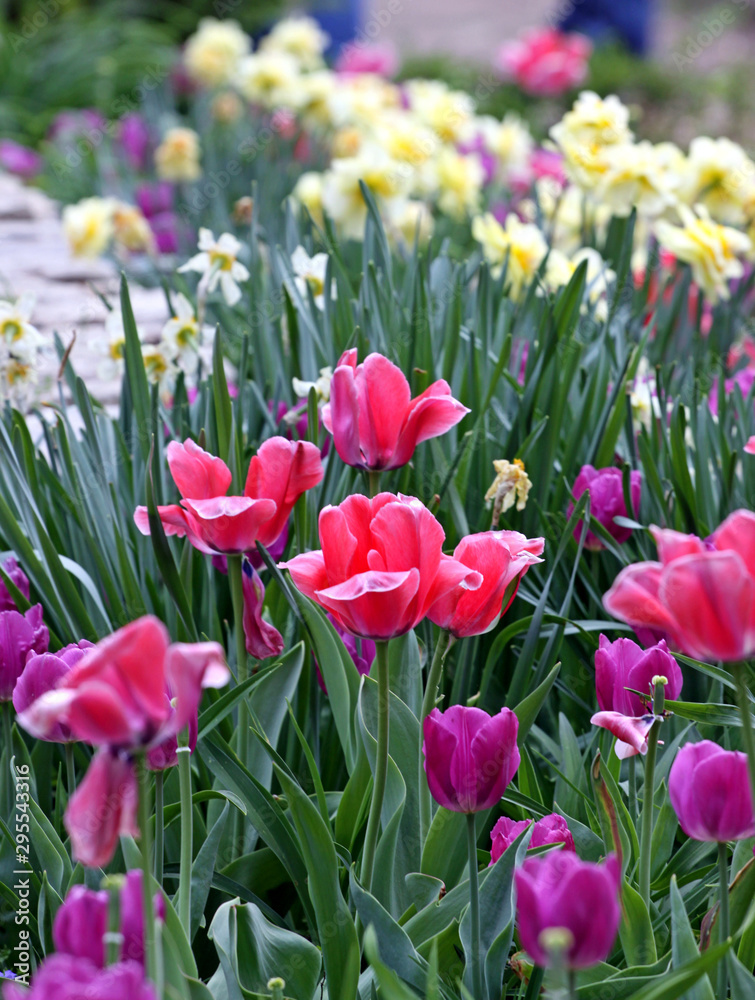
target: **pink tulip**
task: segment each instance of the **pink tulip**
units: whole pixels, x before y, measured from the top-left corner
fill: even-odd
[[[670,644],[697,659],[732,661],[747,659],[755,653],[755,513],[738,509],[706,540],[669,530],[651,528],[657,544],[660,561],[636,563],[622,570],[604,597],[604,606],[613,616],[630,624],[635,630],[644,629],[666,637]]]
[[[556,96],[579,85],[585,80],[588,70],[588,61],[592,51],[592,44],[587,37],[577,33],[565,34],[554,29],[545,28],[526,31],[519,40],[506,43],[499,51],[498,67],[505,79],[513,80],[523,91],[536,96]]]
[[[572,489],[573,496],[577,499],[587,490],[590,495],[590,517],[598,522],[619,543],[623,543],[629,539],[632,529],[618,525],[613,521],[616,516],[629,517],[623,491],[623,474],[621,468],[609,467],[597,470],[591,464],[582,467]],[[641,498],[641,473],[633,470],[630,474],[630,495],[635,514],[638,514]],[[603,541],[591,531],[587,532],[585,549],[598,550],[605,548]],[[575,528],[574,536],[578,541],[581,536],[583,523],[581,519]],[[574,506],[571,502],[567,511],[567,517],[571,516]]]
[[[743,447],[744,452],[751,455],[755,454],[755,435],[749,437],[747,441]]]
[[[0,611],[0,702],[10,701],[16,684],[23,671],[29,653],[43,653],[47,651],[49,640],[49,631],[43,623],[43,610],[41,605],[37,604],[28,609],[25,614],[12,610]]]
[[[455,812],[472,813],[488,809],[499,802],[517,770],[521,759],[517,746],[518,719],[511,710],[504,708],[495,717],[475,707],[456,705],[442,713],[435,707],[423,722],[425,769],[431,794],[440,805]]]
[[[188,725],[197,712],[203,687],[223,687],[231,677],[218,643],[170,644],[166,627],[154,616],[144,616],[103,639],[63,677],[58,687],[45,693],[19,715],[18,722],[33,735],[45,739],[58,723],[68,726],[74,738],[98,745],[141,748],[156,746]]]
[[[323,474],[319,450],[309,442],[291,442],[279,436],[264,441],[250,464],[243,495],[225,496],[233,478],[230,470],[222,460],[209,454],[188,438],[183,444],[171,441],[167,450],[168,464],[182,499],[180,505],[159,506],[158,512],[167,534],[186,536],[192,545],[206,554],[238,554],[251,551],[258,540],[267,546],[279,537],[299,496],[320,482]],[[143,534],[150,534],[147,507],[139,506],[134,513],[135,524]]]
[[[9,172],[25,179],[31,179],[41,172],[44,162],[42,157],[32,149],[9,139],[0,139],[0,166]]]
[[[621,760],[638,754],[646,755],[648,747],[648,735],[657,717],[650,713],[640,717],[631,717],[615,711],[600,711],[591,717],[591,724],[608,729],[616,738],[615,753]]]
[[[82,640],[78,643],[70,644],[55,653],[30,654],[13,692],[13,705],[19,715],[24,712],[45,693],[59,686],[63,679],[94,645],[87,640]],[[38,737],[51,742],[69,742],[74,738],[68,725],[61,723],[55,725],[51,729]]]
[[[481,575],[441,552],[445,533],[440,524],[418,499],[383,492],[372,499],[356,494],[348,497],[338,506],[326,506],[319,515],[320,550],[298,555],[279,566],[288,569],[297,588],[331,613],[342,628],[354,635],[375,640],[386,640],[410,631],[425,617],[433,604],[462,583],[473,588],[481,584]]]
[[[2,567],[5,573],[28,601],[30,596],[30,583],[28,578],[20,567],[15,558],[9,557],[3,562]],[[19,611],[7,588],[4,582],[0,579],[0,612],[7,611]]]
[[[614,943],[621,917],[619,894],[621,879],[621,866],[614,855],[609,855],[602,864],[583,862],[574,852],[561,850],[530,858],[515,872],[517,903],[517,923],[521,944],[536,964],[547,967],[553,962],[544,945],[543,932],[557,928],[567,931],[570,937],[562,959],[569,969],[587,968],[606,959]]]
[[[19,987],[10,982],[3,987],[3,1000],[157,1000],[153,987],[144,977],[143,969],[135,962],[123,962],[101,969],[88,960],[62,954],[54,954],[46,958],[33,975],[30,989]]]
[[[397,72],[399,64],[398,54],[394,45],[390,42],[382,43],[368,43],[361,41],[353,41],[343,46],[335,63],[336,72],[344,76],[350,76],[364,73],[390,77]]]
[[[562,844],[565,851],[576,851],[573,837],[566,821],[563,816],[554,813],[545,816],[535,822],[530,819],[517,822],[507,817],[501,817],[494,826],[491,832],[491,865],[497,861],[522,832],[532,825],[533,827],[529,845],[529,849],[552,844]]]
[[[263,659],[280,654],[284,648],[284,641],[277,629],[262,618],[262,610],[265,593],[265,588],[259,575],[248,560],[244,558],[242,578],[244,601],[243,626],[247,652],[257,659]]]
[[[527,539],[523,534],[513,531],[488,531],[466,536],[456,547],[453,558],[465,566],[478,571],[482,576],[482,584],[475,590],[469,590],[460,585],[440,599],[428,610],[428,619],[458,638],[482,634],[494,627],[513,601],[521,579],[532,564],[543,562],[539,557],[544,549],[544,538]]]
[[[163,771],[177,765],[178,736],[174,734],[169,736],[157,745],[152,747],[147,751],[146,760],[148,768],[153,771]],[[193,753],[198,739],[198,716],[196,712],[189,721],[188,728],[188,745],[191,753]]]
[[[596,691],[599,708],[604,711],[615,711],[628,716],[641,716],[652,702],[654,676],[664,676],[668,682],[665,688],[665,699],[676,700],[681,692],[683,681],[681,669],[663,640],[651,648],[643,649],[630,639],[620,638],[611,643],[602,633],[599,640],[599,648],[595,653]],[[641,691],[644,697],[631,693],[632,691]]]
[[[70,837],[74,859],[89,867],[104,867],[110,863],[121,835],[139,836],[136,819],[138,790],[133,762],[127,757],[104,747],[96,753],[83,780],[69,801],[64,817],[64,822]]]
[[[355,467],[377,470],[397,468],[409,462],[417,445],[425,440],[445,433],[470,411],[452,397],[450,388],[444,380],[438,380],[413,400],[409,383],[399,368],[382,355],[375,353],[369,355],[361,365],[357,365],[357,349],[350,349],[341,356],[332,379],[330,403],[322,407],[322,421],[332,435],[337,452],[344,462]]]
[[[694,840],[725,842],[745,839],[755,835],[755,816],[746,754],[734,751],[726,751],[713,742],[705,740],[700,742],[687,744],[679,751],[671,767],[668,785],[671,802],[684,832]]]

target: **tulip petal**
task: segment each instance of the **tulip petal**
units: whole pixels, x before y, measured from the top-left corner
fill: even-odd
[[[251,460],[244,489],[244,495],[256,499],[270,499],[276,503],[275,515],[267,521],[259,532],[259,540],[267,547],[282,533],[294,504],[304,492],[316,486],[323,479],[323,469],[319,448],[310,442],[300,441],[291,441],[279,436],[266,440]]]
[[[232,475],[226,463],[202,449],[192,439],[187,439],[183,444],[172,440],[167,447],[167,460],[173,478],[180,493],[183,498],[202,499],[223,495],[227,492],[232,480]]]
[[[227,684],[231,676],[226,663],[222,647],[216,642],[174,643],[169,646],[165,655],[165,680],[173,698],[175,711],[167,726],[162,728],[155,742],[159,742],[168,735],[179,732],[196,716],[204,688],[220,688]]]
[[[340,458],[347,464],[356,467],[362,467],[363,458],[360,446],[359,413],[359,401],[353,367],[339,365],[334,372],[330,389],[330,402],[322,410],[323,424],[332,435],[335,446]]]
[[[240,554],[250,551],[255,545],[262,525],[271,520],[277,511],[275,501],[268,499],[254,499],[244,496],[222,496],[201,500],[184,499],[182,503],[193,516],[196,531],[204,547],[203,551],[231,554]]]
[[[452,396],[450,386],[443,380],[438,380],[412,401],[406,414],[389,468],[398,468],[409,462],[417,445],[429,439],[443,434],[462,420],[471,411]]]
[[[640,562],[626,567],[620,571],[609,591],[604,595],[603,602],[605,609],[616,618],[626,622],[634,628],[641,627],[651,629],[672,635],[676,634],[677,622],[659,597],[663,565],[657,562]]]
[[[638,754],[646,754],[648,749],[647,738],[656,717],[651,714],[639,717],[629,717],[614,711],[602,711],[593,715],[590,720],[591,724],[608,729],[624,747],[616,746],[616,753],[621,759]],[[631,752],[627,751],[626,747],[630,748]]]
[[[732,513],[713,534],[712,540],[717,550],[732,550],[738,553],[744,562],[750,575],[755,577],[755,513],[742,509]]]
[[[403,572],[389,572],[381,573],[369,571],[353,576],[342,583],[316,592],[315,598],[324,607],[331,611],[346,629],[356,635],[375,640],[383,640],[408,632],[416,623],[411,611],[420,581],[420,574],[415,566]]]
[[[71,838],[73,858],[89,867],[105,867],[111,862],[120,835],[138,836],[136,817],[138,791],[133,763],[105,748],[95,755],[83,780],[69,801],[64,818],[65,826]]]
[[[395,451],[411,399],[411,392],[408,381],[399,368],[383,355],[371,353],[357,370],[356,381],[359,404],[359,435],[364,463],[370,469],[392,468]]]
[[[279,654],[284,649],[284,641],[277,629],[262,618],[262,609],[264,601],[265,589],[261,579],[247,559],[243,562],[243,588],[244,602],[243,625],[247,652],[258,660]]]
[[[663,529],[656,526],[651,526],[650,531],[657,545],[659,558],[664,565],[682,556],[699,553],[706,551],[705,544],[698,536],[691,534],[686,534],[669,529]]]

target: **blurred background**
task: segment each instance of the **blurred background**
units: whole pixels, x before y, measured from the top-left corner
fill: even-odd
[[[586,32],[597,42],[586,85],[600,93],[616,92],[632,106],[642,135],[653,140],[672,139],[684,146],[695,134],[726,135],[751,148],[755,143],[755,121],[751,98],[755,81],[755,4],[750,0],[727,0],[713,4],[695,0],[357,0],[327,0],[293,4],[272,0],[35,0],[14,0],[0,5],[0,136],[34,144],[42,140],[59,109],[95,107],[110,115],[118,102],[137,103],[175,69],[178,45],[195,29],[200,17],[235,18],[252,34],[259,35],[279,16],[296,11],[315,12],[338,44],[354,36],[394,44],[402,57],[401,77],[420,75],[442,78],[475,94],[482,110],[497,113],[513,107],[552,121],[558,107],[521,107],[526,97],[497,80],[491,67],[498,48],[526,28],[553,25]]]

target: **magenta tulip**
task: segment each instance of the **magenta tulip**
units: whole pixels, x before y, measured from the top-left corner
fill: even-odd
[[[564,817],[554,813],[545,816],[535,822],[531,819],[519,821],[515,821],[507,817],[501,817],[494,826],[491,832],[491,865],[495,863],[524,830],[532,826],[532,832],[528,848],[534,848],[550,844],[562,844],[565,850],[572,851],[576,850],[572,834]]]
[[[628,716],[641,716],[652,702],[654,676],[666,677],[665,700],[676,700],[681,692],[683,680],[681,669],[664,641],[644,650],[630,639],[620,638],[611,643],[602,633],[599,638],[599,649],[595,652],[596,691],[599,708],[603,711],[615,711]],[[641,691],[644,697],[631,693],[632,691]]]
[[[698,841],[723,842],[746,839],[755,835],[755,817],[746,754],[734,751],[726,751],[713,742],[705,740],[700,742],[687,744],[679,751],[671,767],[668,786],[671,802],[684,832],[690,837]]]
[[[30,583],[28,578],[19,565],[14,557],[9,557],[2,563],[2,569],[11,581],[24,596],[28,601],[30,597]],[[0,612],[7,611],[19,611],[14,601],[11,597],[8,588],[4,582],[0,579]]]
[[[47,651],[49,640],[49,631],[43,623],[43,610],[41,605],[37,604],[28,609],[25,614],[12,610],[0,611],[0,702],[10,701],[16,684],[24,669],[27,657],[31,653],[43,653]]]
[[[64,822],[70,837],[74,859],[89,867],[104,867],[111,861],[121,835],[139,836],[136,819],[138,790],[134,764],[128,757],[104,747],[96,753],[83,780],[69,801],[64,817]]]
[[[284,648],[284,641],[279,631],[271,624],[265,621],[262,617],[265,589],[260,577],[248,559],[244,559],[242,579],[244,603],[243,624],[247,652],[257,659],[263,659],[280,654]]]
[[[619,543],[624,543],[631,535],[631,529],[617,524],[613,521],[616,516],[629,517],[623,491],[623,474],[621,469],[614,467],[595,469],[591,464],[582,467],[571,491],[576,500],[586,491],[590,493],[590,517],[595,520]],[[630,476],[630,495],[635,514],[639,512],[642,479],[640,471],[631,471]],[[591,531],[587,532],[585,547],[592,550],[599,550],[605,547],[603,541]],[[577,540],[581,537],[583,523],[581,519],[575,528],[574,535]],[[569,503],[567,517],[571,516],[575,505]]]
[[[432,605],[461,584],[473,588],[481,584],[481,575],[442,553],[443,527],[418,499],[383,492],[373,499],[357,494],[348,497],[338,506],[326,506],[319,515],[320,550],[298,555],[279,566],[288,569],[297,588],[330,612],[343,628],[354,635],[375,640],[385,640],[408,632],[424,618]]]
[[[543,933],[556,928],[565,931],[566,947],[561,960],[571,969],[587,968],[606,959],[614,943],[621,917],[620,897],[621,867],[616,857],[610,854],[602,864],[583,862],[574,852],[561,850],[527,859],[515,874],[517,902],[517,923],[521,944],[536,964],[547,967],[553,962],[546,948],[547,936]]]
[[[352,466],[373,470],[398,468],[409,462],[418,443],[445,433],[470,411],[452,397],[450,388],[444,380],[436,381],[417,397],[412,399],[409,383],[399,368],[381,354],[371,353],[361,365],[357,365],[357,349],[350,349],[341,356],[332,379],[330,401],[322,410],[322,421],[332,435],[337,452],[343,461]]]
[[[622,570],[604,597],[604,606],[615,617],[630,624],[635,630],[648,630],[668,638],[669,643],[696,659],[711,661],[736,661],[749,658],[755,654],[755,513],[738,509],[708,539],[657,528],[651,529],[657,544],[660,561],[636,563]]]
[[[438,804],[455,812],[474,813],[488,809],[499,802],[519,766],[520,756],[517,744],[518,720],[514,712],[504,707],[495,717],[475,707],[456,705],[442,713],[435,707],[423,722],[425,769],[431,794]]]
[[[436,602],[428,611],[428,619],[457,638],[482,634],[494,627],[513,601],[521,579],[531,565],[543,561],[539,558],[544,548],[544,538],[527,539],[523,534],[513,531],[488,531],[464,537],[454,551],[453,558],[462,564],[482,574],[482,585],[473,591],[460,585]]]
[[[151,984],[145,980],[143,970],[138,963],[126,961],[101,969],[88,960],[64,954],[54,954],[46,958],[32,977],[30,990],[25,989],[10,982],[3,986],[3,1000],[158,1000]]]
[[[70,644],[55,653],[49,652],[29,655],[22,673],[17,682],[13,692],[13,705],[18,714],[23,713],[44,694],[59,686],[63,679],[94,645],[87,640],[82,640],[78,643]],[[39,733],[39,738],[53,742],[69,742],[74,738],[69,727],[62,723],[57,723],[44,733]]]
[[[40,173],[44,165],[44,160],[35,150],[9,139],[0,139],[0,165],[9,172],[25,179],[31,179]]]

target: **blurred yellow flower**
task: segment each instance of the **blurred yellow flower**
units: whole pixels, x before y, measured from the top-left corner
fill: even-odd
[[[240,59],[250,51],[250,40],[237,21],[231,20],[219,21],[213,18],[204,18],[200,20],[198,30],[187,41],[184,54],[184,63],[189,74],[194,80],[208,87],[217,87],[228,83],[233,79]]]
[[[525,287],[535,276],[548,251],[547,243],[540,229],[534,224],[521,222],[513,212],[506,217],[505,224],[501,225],[491,213],[475,218],[472,225],[472,235],[481,244],[485,258],[492,266],[494,273],[499,273],[507,260],[507,282],[510,287],[511,298],[517,300]]]
[[[155,162],[158,175],[161,179],[176,182],[193,182],[201,176],[199,135],[193,130],[185,127],[174,127],[167,131],[155,152]]]
[[[103,254],[111,241],[114,232],[113,219],[114,202],[110,199],[91,197],[64,208],[62,217],[63,227],[73,254],[78,257],[95,258]]]

